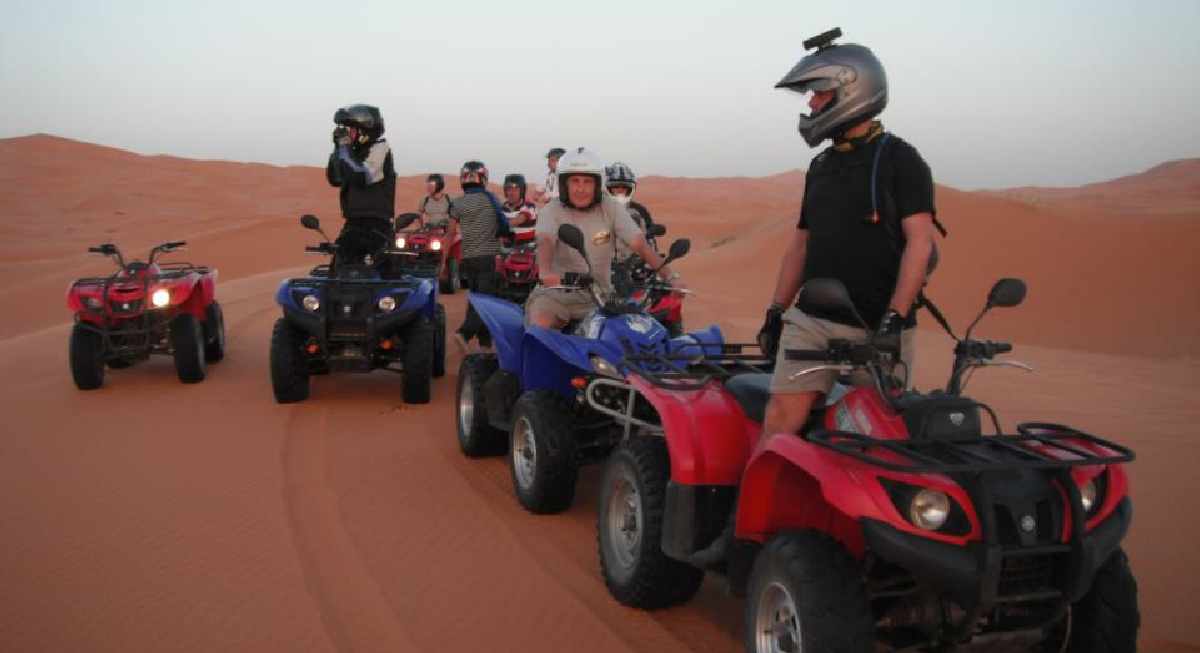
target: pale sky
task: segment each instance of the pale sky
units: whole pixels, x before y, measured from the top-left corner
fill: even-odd
[[[772,87],[802,55],[803,39],[839,25],[848,41],[870,46],[885,64],[891,86],[885,126],[920,148],[939,182],[960,188],[1077,185],[1134,173],[1168,160],[1200,156],[1200,0],[1086,1],[777,1],[708,2],[524,0],[393,2],[271,1],[0,0],[0,138],[43,132],[144,153],[278,164],[325,165],[335,108],[360,101],[381,107],[400,175],[455,170],[470,157],[484,160],[496,176],[523,171],[534,183],[545,177],[544,153],[551,146],[589,146],[607,160],[624,160],[641,176],[761,176],[807,166],[813,155],[795,129],[803,98]]]

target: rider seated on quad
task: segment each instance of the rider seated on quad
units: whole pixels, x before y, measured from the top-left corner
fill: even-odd
[[[623,204],[604,192],[605,166],[598,155],[583,147],[566,154],[558,163],[558,185],[561,196],[543,207],[536,229],[540,286],[531,293],[526,305],[526,322],[547,328],[560,329],[571,321],[584,318],[594,307],[591,296],[582,289],[557,287],[574,285],[581,276],[590,273],[593,278],[592,290],[602,295],[612,294],[611,267],[617,239],[624,240],[634,252],[676,289],[687,289],[679,275],[664,265],[662,257],[649,245]],[[575,250],[559,240],[556,232],[561,224],[573,224],[583,232],[587,261]]]
[[[420,217],[417,222],[417,227],[432,226],[447,227],[449,222],[449,214],[451,199],[445,191],[445,183],[444,176],[439,173],[430,173],[427,178],[427,195],[421,198],[418,202],[416,211]]]
[[[326,171],[328,183],[339,188],[340,205],[345,224],[337,240],[339,247],[337,260],[348,263],[362,263],[366,256],[387,248],[393,235],[393,217],[395,213],[395,172],[390,147],[383,137],[384,121],[378,108],[361,103],[337,109],[334,118],[336,126],[333,132],[334,150],[329,159]]]
[[[637,185],[636,175],[626,163],[615,162],[606,168],[607,186],[608,193],[620,202],[625,205],[631,217],[641,230],[643,235],[654,250],[658,250],[654,235],[651,228],[654,224],[649,211],[645,206],[633,200]],[[634,284],[644,282],[652,277],[652,271],[639,259],[635,259],[629,246],[622,240],[616,242],[616,255],[614,259],[614,285],[618,293],[625,295],[631,291]]]
[[[536,205],[526,199],[526,181],[524,175],[516,173],[506,175],[503,186],[505,200],[502,204],[505,216],[514,234],[511,245],[534,240],[537,217],[537,210]]]

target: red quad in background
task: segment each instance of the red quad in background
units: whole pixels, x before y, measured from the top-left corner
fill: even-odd
[[[207,363],[220,361],[224,357],[225,335],[222,310],[215,298],[216,270],[183,262],[156,262],[158,255],[184,250],[185,241],[161,243],[151,249],[148,260],[126,262],[118,248],[109,242],[89,249],[90,253],[113,257],[119,269],[108,277],[83,278],[72,283],[68,290],[67,305],[75,313],[69,348],[69,361],[74,382],[81,391],[98,388],[103,384],[106,366],[115,369],[125,368],[154,354],[171,354],[180,382],[195,383],[205,379]]]
[[[613,260],[612,277],[615,290],[620,296],[627,296],[636,301],[647,301],[647,313],[666,328],[671,337],[678,337],[684,334],[682,310],[683,295],[672,291],[670,284],[652,283],[657,274],[636,255],[627,257],[624,261]],[[649,244],[657,251],[657,238],[666,235],[666,225],[658,222],[647,227],[646,237]]]
[[[455,294],[459,288],[467,285],[460,268],[461,246],[461,234],[457,234],[452,242],[448,243],[448,224],[427,224],[415,229],[407,230],[403,229],[420,217],[417,213],[405,213],[396,217],[397,231],[395,245],[397,250],[417,254],[404,262],[403,266],[406,272],[414,276],[425,278],[439,278],[439,291],[445,294]],[[444,273],[440,275],[442,257],[446,257]]]
[[[1133,514],[1125,465],[1135,458],[1130,449],[1063,425],[1025,422],[1006,434],[991,408],[961,394],[965,376],[984,366],[1029,366],[996,357],[1013,349],[1009,343],[970,339],[971,328],[955,346],[955,359],[947,388],[927,393],[910,392],[892,373],[899,337],[873,335],[864,343],[833,340],[826,351],[785,351],[788,359],[816,361],[820,369],[869,372],[876,385],[852,388],[839,384],[799,434],[777,434],[755,453],[769,391],[771,361],[747,345],[705,349],[703,355],[628,356],[632,384],[656,410],[660,432],[626,438],[612,454],[603,475],[597,518],[600,565],[608,590],[622,604],[647,610],[686,603],[696,592],[706,571],[724,574],[730,594],[744,598],[746,651],[1049,651],[1134,653],[1140,620],[1135,579],[1121,545]],[[840,282],[815,279],[804,286],[806,302],[855,314]],[[993,287],[984,311],[1023,302],[1026,286],[1018,279],[1003,279]]]
[[[504,240],[502,251],[496,256],[497,288],[497,296],[522,306],[538,282],[538,267],[536,257],[536,239],[535,226],[530,223],[524,226],[513,228],[515,234],[513,238]]]

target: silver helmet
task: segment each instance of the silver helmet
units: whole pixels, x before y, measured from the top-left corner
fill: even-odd
[[[775,86],[800,93],[834,90],[836,96],[814,115],[801,115],[798,129],[808,145],[814,147],[828,138],[838,138],[847,129],[879,115],[888,103],[888,85],[884,67],[868,47],[855,44],[834,44],[832,40],[842,34],[836,29],[804,42],[806,50],[816,47],[816,51],[803,57]]]
[[[607,179],[606,186],[610,193],[623,204],[627,204],[632,198],[636,190],[637,184],[636,176],[630,167],[626,164],[622,162],[615,162],[606,168],[606,175]],[[620,195],[612,192],[614,187],[626,187],[628,191],[625,195]]]

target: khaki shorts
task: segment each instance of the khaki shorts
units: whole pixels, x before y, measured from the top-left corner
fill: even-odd
[[[786,360],[785,351],[789,349],[814,350],[826,349],[830,339],[838,338],[859,342],[865,342],[867,334],[863,328],[845,325],[809,316],[794,307],[782,314],[784,324],[770,389],[771,394],[796,394],[808,392],[829,393],[837,379],[839,370],[823,370],[792,378],[794,374],[823,364],[813,361],[800,361]],[[915,329],[907,329],[902,332],[901,343],[901,359],[905,366],[896,372],[911,380],[915,353]],[[869,372],[859,369],[851,373],[851,384],[856,385],[871,385],[875,382]]]
[[[525,308],[525,325],[530,324],[532,315],[537,311],[543,311],[551,313],[558,319],[564,323],[586,317],[595,307],[589,295],[583,291],[571,290],[549,290],[542,286],[538,286],[530,294],[526,301]]]

